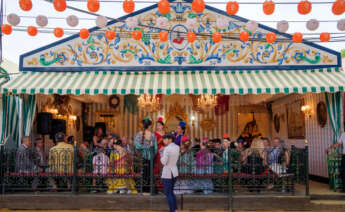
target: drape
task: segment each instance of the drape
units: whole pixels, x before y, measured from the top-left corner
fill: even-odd
[[[340,91],[336,93],[325,93],[326,105],[327,107],[329,120],[332,128],[333,134],[332,142],[333,144],[337,142],[342,132],[343,128],[342,126],[343,122],[342,112],[343,104],[343,95]]]
[[[32,130],[32,126],[35,114],[36,106],[36,95],[24,95],[23,98],[22,110],[23,124],[23,136],[30,136]]]

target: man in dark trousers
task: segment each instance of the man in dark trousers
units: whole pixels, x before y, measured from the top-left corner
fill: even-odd
[[[177,161],[178,161],[180,150],[179,146],[174,143],[175,136],[172,134],[165,134],[163,137],[163,142],[165,146],[163,153],[163,155],[161,158],[161,162],[163,166],[162,176],[162,180],[166,197],[168,201],[169,207],[169,211],[171,212],[175,212],[176,209],[177,211],[177,202],[176,197],[173,191],[175,182],[178,175]]]

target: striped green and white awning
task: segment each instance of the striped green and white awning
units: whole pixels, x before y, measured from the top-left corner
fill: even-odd
[[[216,71],[156,72],[122,72],[118,71],[110,72],[24,72],[18,77],[3,85],[1,91],[5,93],[10,92],[17,94],[23,93],[28,94],[71,94],[78,95],[87,94],[91,95],[102,94],[141,94],[145,93],[156,94],[199,94],[203,93],[216,94],[250,94],[303,93],[312,92],[316,93],[323,92],[331,92],[344,91],[345,83],[345,72],[336,68],[334,69],[300,70],[277,70],[267,71],[263,70],[233,71]]]

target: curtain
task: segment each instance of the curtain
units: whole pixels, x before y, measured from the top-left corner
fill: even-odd
[[[336,93],[325,93],[327,110],[328,110],[328,115],[330,123],[332,128],[333,134],[332,142],[333,144],[337,142],[341,134],[342,130],[342,117],[343,99],[343,95],[340,91]]]
[[[36,106],[36,95],[24,95],[23,98],[22,112],[23,122],[23,136],[30,136],[32,130],[32,126],[35,114]]]

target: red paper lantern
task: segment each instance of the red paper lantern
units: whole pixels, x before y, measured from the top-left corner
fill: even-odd
[[[333,3],[332,8],[332,12],[336,15],[340,15],[344,13],[345,11],[345,0],[337,0]]]
[[[234,1],[230,1],[227,3],[226,10],[229,15],[234,15],[238,12],[239,8],[239,6],[238,2]]]
[[[270,32],[266,34],[266,41],[269,43],[274,43],[276,40],[276,34],[274,33]]]
[[[247,42],[249,39],[249,33],[246,31],[242,31],[240,34],[240,40],[243,42]]]
[[[105,38],[106,36],[107,40],[113,40],[116,36],[116,32],[112,30],[107,30],[105,33]]]
[[[222,34],[218,32],[214,32],[212,35],[213,42],[217,43],[221,41],[222,39]]]
[[[295,32],[292,37],[293,42],[298,43],[302,42],[303,38],[303,34],[299,32]]]
[[[133,0],[124,0],[123,5],[123,9],[125,13],[132,13],[135,9],[135,4]]]
[[[87,39],[89,36],[89,30],[84,28],[80,30],[80,38],[85,39]]]
[[[142,38],[142,32],[138,30],[134,30],[132,33],[132,35],[133,39],[138,41],[139,40]]]
[[[162,42],[166,42],[167,41],[169,36],[168,32],[164,31],[161,31],[159,35],[161,43]]]
[[[32,1],[30,0],[19,0],[19,4],[20,8],[24,11],[30,11],[32,8]]]
[[[62,11],[66,10],[67,5],[66,4],[66,0],[54,0],[54,3],[53,3],[55,10],[59,11],[60,12],[64,12]]]
[[[307,0],[301,0],[298,5],[298,12],[303,15],[305,15],[311,12],[312,6],[311,2],[310,2]]]
[[[271,0],[266,0],[263,4],[263,10],[266,15],[270,15],[273,14],[273,13],[275,9],[275,3]]]
[[[188,32],[187,35],[187,41],[191,43],[193,43],[196,39],[196,34],[193,32]]]
[[[203,0],[193,0],[192,5],[192,10],[197,13],[201,13],[203,12],[205,8],[205,4]]]
[[[323,42],[328,42],[330,39],[330,33],[326,32],[322,32],[320,35],[320,41]]]
[[[100,2],[97,0],[88,0],[87,5],[88,10],[91,12],[97,12],[99,10],[100,6]]]
[[[31,36],[36,36],[38,32],[37,27],[33,26],[29,26],[27,29],[27,33]]]
[[[55,37],[59,38],[63,36],[64,34],[64,30],[62,28],[58,27],[54,29],[54,33]]]
[[[164,15],[169,13],[170,11],[170,4],[168,0],[160,0],[158,4],[158,9],[160,13]]]
[[[3,24],[1,27],[1,31],[3,34],[10,35],[12,32],[12,26],[8,24]]]

